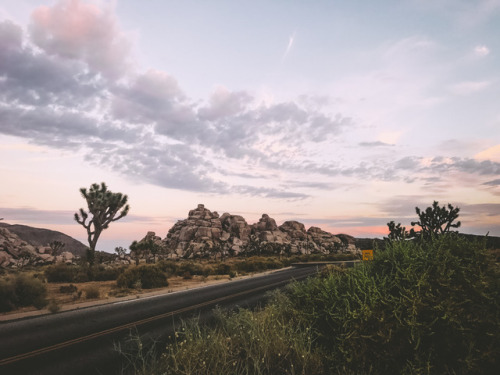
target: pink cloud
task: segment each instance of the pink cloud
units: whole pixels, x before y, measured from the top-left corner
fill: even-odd
[[[31,16],[30,32],[31,40],[40,48],[50,54],[65,58],[81,60],[87,64],[92,71],[98,72],[109,78],[117,78],[123,74],[129,65],[128,55],[130,50],[130,44],[117,24],[116,18],[111,8],[102,9],[93,4],[77,0],[61,0],[52,7],[42,6],[34,10]]]

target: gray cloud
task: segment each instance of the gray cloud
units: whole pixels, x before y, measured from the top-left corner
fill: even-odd
[[[435,183],[431,178],[455,169],[469,174],[500,175],[500,163],[462,158],[435,158],[430,165],[424,165],[422,157],[408,156],[395,161],[382,159],[340,162],[327,155],[321,162],[303,156],[295,160],[272,148],[293,149],[299,154],[307,148],[303,145],[333,144],[341,134],[354,125],[350,117],[325,112],[322,108],[331,101],[327,98],[301,96],[297,99],[263,105],[249,92],[217,89],[205,103],[196,102],[183,92],[175,78],[161,71],[151,70],[140,72],[133,71],[130,64],[129,45],[110,10],[91,9],[88,4],[75,8],[76,2],[62,1],[46,9],[46,20],[39,11],[34,13],[28,35],[17,25],[8,21],[0,22],[0,133],[20,137],[38,144],[79,151],[88,162],[100,165],[129,177],[169,188],[218,193],[232,192],[281,199],[306,199],[309,195],[301,193],[300,188],[330,189],[331,184],[325,177],[342,177],[371,180],[416,182],[427,178],[427,184]],[[307,182],[290,180],[284,188],[270,188],[231,186],[218,176],[237,176],[256,181],[253,177],[234,171],[233,163],[239,163],[241,170],[265,170],[260,176],[282,173],[296,173],[309,176]],[[72,12],[78,12],[85,32],[73,34],[68,31],[73,18]],[[360,147],[378,147],[391,146],[381,142],[360,142]]]
[[[285,199],[291,201],[302,200],[306,199],[310,197],[310,195],[300,193],[292,192],[285,190],[270,188],[257,187],[249,186],[235,186],[231,188],[232,191],[236,191],[241,194],[246,195],[257,196],[267,198],[274,198]]]
[[[500,179],[496,179],[494,180],[488,181],[484,183],[483,184],[483,185],[492,186],[500,186]]]
[[[361,142],[360,141],[359,146],[364,147],[385,147],[389,146],[392,147],[395,145],[379,141],[374,141],[372,142]]]
[[[480,214],[488,216],[500,216],[500,204],[490,203],[492,204],[464,204],[460,205],[461,209],[461,214],[466,215],[472,215],[474,216]]]

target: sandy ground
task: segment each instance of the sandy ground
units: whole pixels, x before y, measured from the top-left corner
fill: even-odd
[[[187,280],[179,276],[168,278],[169,286],[164,288],[144,290],[129,290],[125,296],[124,292],[117,289],[115,281],[77,283],[73,283],[78,289],[83,291],[80,299],[74,300],[72,294],[59,293],[59,288],[63,285],[69,285],[69,283],[47,283],[49,300],[54,299],[60,306],[60,311],[65,311],[83,308],[91,306],[106,304],[164,294],[190,289],[252,277],[278,271],[279,270],[272,270],[267,272],[236,277],[231,280],[228,275],[218,276],[211,276],[207,277],[195,276],[191,279]],[[38,310],[32,307],[28,307],[22,309],[0,314],[0,322],[42,315],[51,313],[48,308]],[[99,288],[101,297],[98,299],[85,299],[85,289],[92,286]]]

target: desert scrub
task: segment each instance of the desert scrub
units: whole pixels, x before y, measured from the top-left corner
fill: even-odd
[[[0,281],[0,311],[5,312],[13,310],[20,307],[33,306],[38,309],[41,309],[47,305],[47,289],[45,284],[39,279],[23,274],[19,274],[11,279],[7,279]]]
[[[78,272],[80,267],[76,266],[71,266],[63,263],[59,263],[54,265],[49,266],[45,271],[45,275],[49,283],[50,282],[76,282]]]
[[[201,326],[195,322],[185,323],[171,340],[159,360],[153,361],[151,367],[143,368],[138,373],[167,374],[494,374],[498,369],[500,327],[499,321],[500,282],[498,265],[485,251],[484,243],[467,241],[452,235],[436,238],[429,242],[398,242],[387,244],[385,251],[376,253],[375,259],[352,269],[334,268],[318,277],[305,282],[292,284],[284,293],[278,293],[266,308],[254,312],[243,310],[237,313],[218,313],[214,327]]]
[[[167,275],[162,269],[162,268],[156,265],[139,265],[141,266],[130,267],[119,276],[117,280],[117,286],[121,288],[141,288],[148,289],[164,287],[168,286]]]
[[[165,351],[158,360],[154,361],[148,366],[144,366],[143,358],[128,356],[135,359],[136,374],[221,374],[323,374],[321,357],[313,351],[312,335],[308,329],[291,323],[290,316],[275,303],[267,308],[253,312],[248,310],[226,313],[219,310],[215,312],[216,320],[214,328],[203,326],[195,320],[184,322],[170,339]]]
[[[494,373],[499,352],[499,305],[500,297],[498,267],[487,258],[483,243],[467,241],[453,235],[439,237],[424,243],[410,241],[389,243],[384,252],[379,252],[373,261],[348,271],[342,270],[333,271],[326,276],[294,285],[290,294],[290,303],[300,320],[311,324],[317,345],[325,354],[325,360],[331,373],[364,373],[435,374]]]
[[[94,285],[90,285],[85,288],[85,298],[88,299],[95,299],[100,298],[100,290],[98,286]]]

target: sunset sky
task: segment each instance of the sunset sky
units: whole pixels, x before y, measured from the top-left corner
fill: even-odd
[[[131,0],[101,1],[2,0],[0,9],[0,216],[4,222],[60,230],[86,244],[86,231],[73,220],[73,213],[86,205],[78,190],[104,180],[112,191],[128,194],[131,210],[127,217],[112,224],[99,240],[98,249],[112,251],[117,246],[127,247],[151,230],[164,238],[169,228],[200,203],[212,211],[243,215],[251,225],[266,212],[279,223],[293,219],[335,233],[346,233],[358,237],[384,237],[390,219],[408,226],[416,219],[414,207],[426,208],[435,200],[461,207],[462,233],[500,235],[500,0],[252,1]]]

